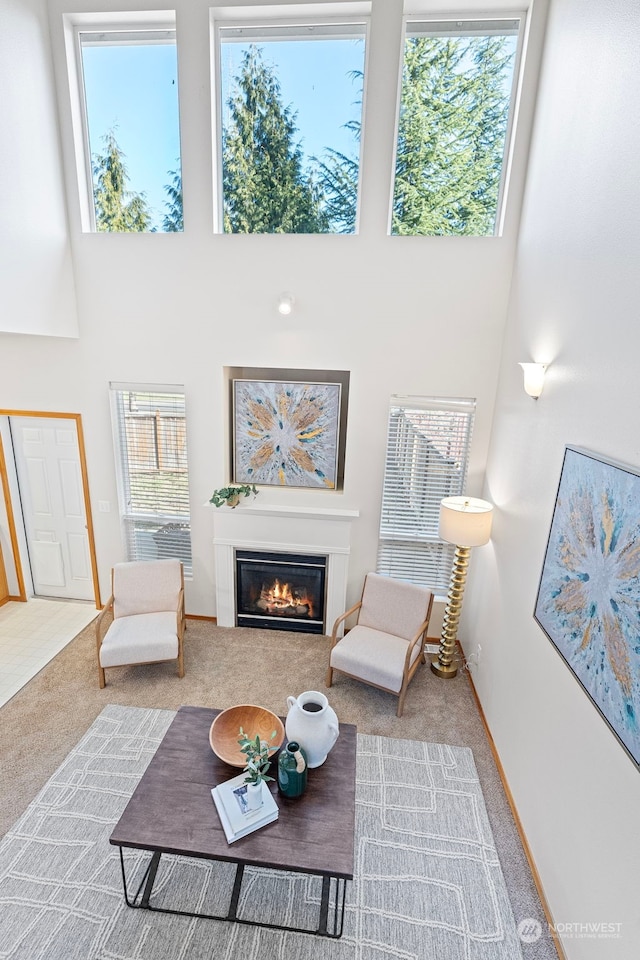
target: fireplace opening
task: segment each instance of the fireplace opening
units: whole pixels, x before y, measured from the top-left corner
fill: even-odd
[[[325,588],[327,561],[325,556],[277,553],[236,550],[236,626],[258,627],[324,634],[326,594]]]

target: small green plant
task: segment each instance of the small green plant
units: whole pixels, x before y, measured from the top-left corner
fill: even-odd
[[[244,782],[257,784],[263,781],[271,781],[275,778],[266,775],[272,763],[269,759],[269,742],[260,739],[259,734],[254,738],[248,737],[241,726],[238,741],[242,753],[246,756],[247,761],[244,771],[246,775]],[[276,737],[275,729],[271,734],[270,741]]]
[[[220,507],[226,505],[234,508],[238,503],[241,496],[248,497],[251,495],[256,496],[258,492],[256,485],[242,484],[235,484],[215,490],[212,495],[209,502],[216,507]]]

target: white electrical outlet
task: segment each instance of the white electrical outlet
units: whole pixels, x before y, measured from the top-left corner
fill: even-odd
[[[479,643],[477,646],[476,657],[476,661],[479,662],[481,657],[482,649],[482,647]]]

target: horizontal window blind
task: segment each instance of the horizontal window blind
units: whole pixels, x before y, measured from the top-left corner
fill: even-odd
[[[128,560],[142,560],[175,557],[183,562],[186,575],[191,575],[192,566],[186,431],[185,398],[179,388],[159,385],[146,390],[140,385],[111,384],[111,393],[114,431],[117,454],[121,520],[123,524]]]
[[[230,26],[220,26],[219,31],[220,42],[230,42],[257,43],[261,41],[274,42],[309,40],[321,40],[350,39],[364,37],[366,32],[366,23],[342,21],[338,23],[304,23],[292,25],[256,25],[246,24]]]
[[[465,486],[476,401],[469,399],[394,397],[390,409],[380,527],[377,569],[379,573],[427,586],[437,595],[447,595],[455,547],[440,540],[438,534],[440,501],[445,497],[463,494]]]
[[[440,21],[435,20],[423,22],[409,21],[406,26],[406,34],[407,38],[432,37],[438,37],[513,36],[518,34],[521,22],[521,17],[490,20],[464,20],[456,19]]]
[[[81,47],[91,47],[121,45],[133,45],[137,46],[149,44],[176,44],[176,34],[175,29],[153,29],[149,28],[129,29],[123,28],[119,30],[78,30],[78,36]]]

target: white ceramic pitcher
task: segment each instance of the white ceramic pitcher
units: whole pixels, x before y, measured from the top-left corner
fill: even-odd
[[[292,696],[287,697],[288,711],[285,727],[287,739],[297,741],[304,749],[307,755],[308,765],[311,768],[319,767],[324,761],[337,740],[339,733],[338,719],[334,711],[329,705],[325,695],[317,691],[305,691],[296,698]]]

